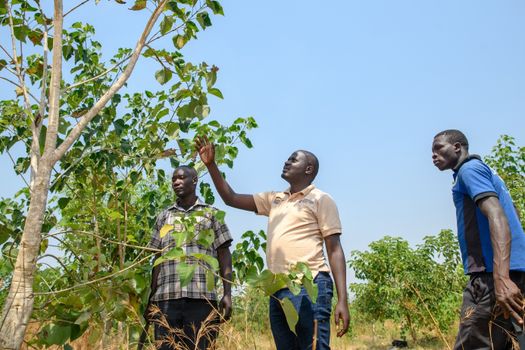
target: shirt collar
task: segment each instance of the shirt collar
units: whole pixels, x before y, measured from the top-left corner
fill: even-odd
[[[310,184],[310,185],[303,189],[297,192],[298,193],[302,194],[304,196],[308,195],[312,190],[316,188],[314,184]],[[293,195],[290,192],[290,188],[287,188],[286,190],[282,192],[283,195],[287,195],[289,196]]]
[[[455,175],[456,174],[457,174],[462,166],[469,161],[474,159],[481,160],[481,158],[479,155],[473,154],[468,156],[453,169]]]
[[[176,202],[171,206],[167,209],[170,210],[175,210],[179,211],[188,212],[192,211],[195,207],[200,206],[209,206],[209,205],[205,203],[198,197],[197,198],[195,202],[192,206],[187,209],[181,208],[183,207],[178,206],[177,202]]]

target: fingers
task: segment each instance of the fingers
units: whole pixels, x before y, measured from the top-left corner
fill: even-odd
[[[349,319],[340,311],[336,311],[335,316],[336,329],[338,329],[337,333],[337,337],[341,337],[346,333],[347,333],[349,326]]]

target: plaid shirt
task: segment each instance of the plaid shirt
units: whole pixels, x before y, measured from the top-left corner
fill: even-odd
[[[214,242],[207,248],[197,243],[195,239],[188,243],[181,246],[186,255],[194,253],[200,253],[209,255],[217,258],[217,248],[232,240],[228,227],[217,220],[214,214],[216,209],[198,199],[195,204],[186,210],[178,206],[176,203],[162,212],[157,218],[152,237],[149,246],[156,249],[163,249],[164,253],[168,252],[171,248],[176,246],[175,238],[169,233],[161,237],[161,230],[163,226],[168,224],[174,226],[173,232],[179,232],[184,231],[184,227],[180,220],[186,218],[191,217],[192,213],[204,210],[204,215],[197,216],[197,223],[194,227],[194,233],[193,237],[197,237],[201,231],[212,229],[214,233]],[[195,271],[192,280],[188,285],[181,288],[180,277],[177,271],[177,266],[179,262],[176,260],[169,260],[164,262],[159,265],[160,270],[158,276],[158,287],[151,301],[157,301],[184,298],[218,300],[215,291],[208,291],[206,285],[206,269],[197,263],[197,259],[188,256],[185,261],[188,264],[192,264],[196,265]]]

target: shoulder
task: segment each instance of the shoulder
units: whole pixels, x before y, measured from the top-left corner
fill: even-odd
[[[318,206],[334,206],[336,205],[334,200],[332,196],[326,192],[323,191],[317,188],[314,188],[308,195],[307,197],[312,200],[316,202]]]
[[[316,187],[314,187],[310,192],[310,193],[308,194],[317,199],[324,199],[333,200],[333,198],[331,195],[324,191]]]
[[[458,177],[465,179],[480,177],[491,177],[493,173],[489,166],[479,159],[472,159],[461,166],[458,172]]]

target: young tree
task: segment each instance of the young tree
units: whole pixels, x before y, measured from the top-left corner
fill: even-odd
[[[14,99],[1,101],[1,151],[6,152],[19,142],[25,142],[28,157],[21,157],[16,163],[17,171],[22,174],[29,167],[30,174],[29,189],[29,202],[22,234],[19,238],[18,252],[12,276],[9,292],[4,302],[0,325],[0,347],[7,349],[18,349],[22,343],[25,331],[33,309],[34,297],[33,288],[37,258],[40,253],[51,179],[55,166],[66,156],[82,135],[89,138],[86,131],[94,120],[113,118],[120,98],[117,92],[124,86],[131,75],[140,56],[150,57],[161,63],[161,69],[154,74],[157,79],[163,85],[172,78],[174,71],[182,79],[172,93],[179,94],[181,104],[177,115],[205,118],[210,112],[201,91],[186,91],[181,86],[192,78],[192,67],[181,63],[179,53],[153,47],[158,39],[165,36],[172,36],[175,47],[179,50],[201,30],[211,25],[209,10],[216,14],[223,14],[219,2],[212,0],[135,0],[130,10],[137,11],[148,9],[150,13],[134,49],[120,49],[109,64],[101,62],[97,49],[101,48],[98,42],[88,40],[85,34],[93,29],[88,24],[76,23],[69,28],[64,28],[64,17],[81,8],[88,0],[82,2],[64,13],[62,0],[54,0],[52,16],[46,13],[39,0],[1,0],[0,5],[0,23],[9,36],[2,35],[0,46],[0,79],[14,86],[16,95]],[[73,82],[63,81],[63,63],[70,65]],[[210,82],[217,70],[208,67],[206,74]],[[206,92],[222,96],[210,83]],[[4,236],[8,225],[2,225]],[[116,123],[115,130],[123,125]],[[27,51],[36,53],[26,56]],[[125,1],[115,0],[122,5]]]
[[[389,319],[400,323],[403,337],[408,331],[416,343],[418,330],[430,327],[440,332],[446,330],[457,317],[464,283],[464,277],[460,262],[460,256],[455,236],[451,230],[443,230],[438,235],[425,237],[423,242],[414,249],[410,247],[407,241],[401,238],[387,236],[369,245],[370,251],[352,251],[349,266],[354,269],[357,278],[364,282],[350,284],[350,288],[355,295],[354,303],[357,309],[366,319],[383,321]]]
[[[521,147],[517,146],[514,137],[506,135],[502,135],[498,140],[496,144],[493,148],[491,154],[484,158],[487,164],[494,169],[503,180],[508,187],[521,220],[522,226],[525,226],[525,147]]]

